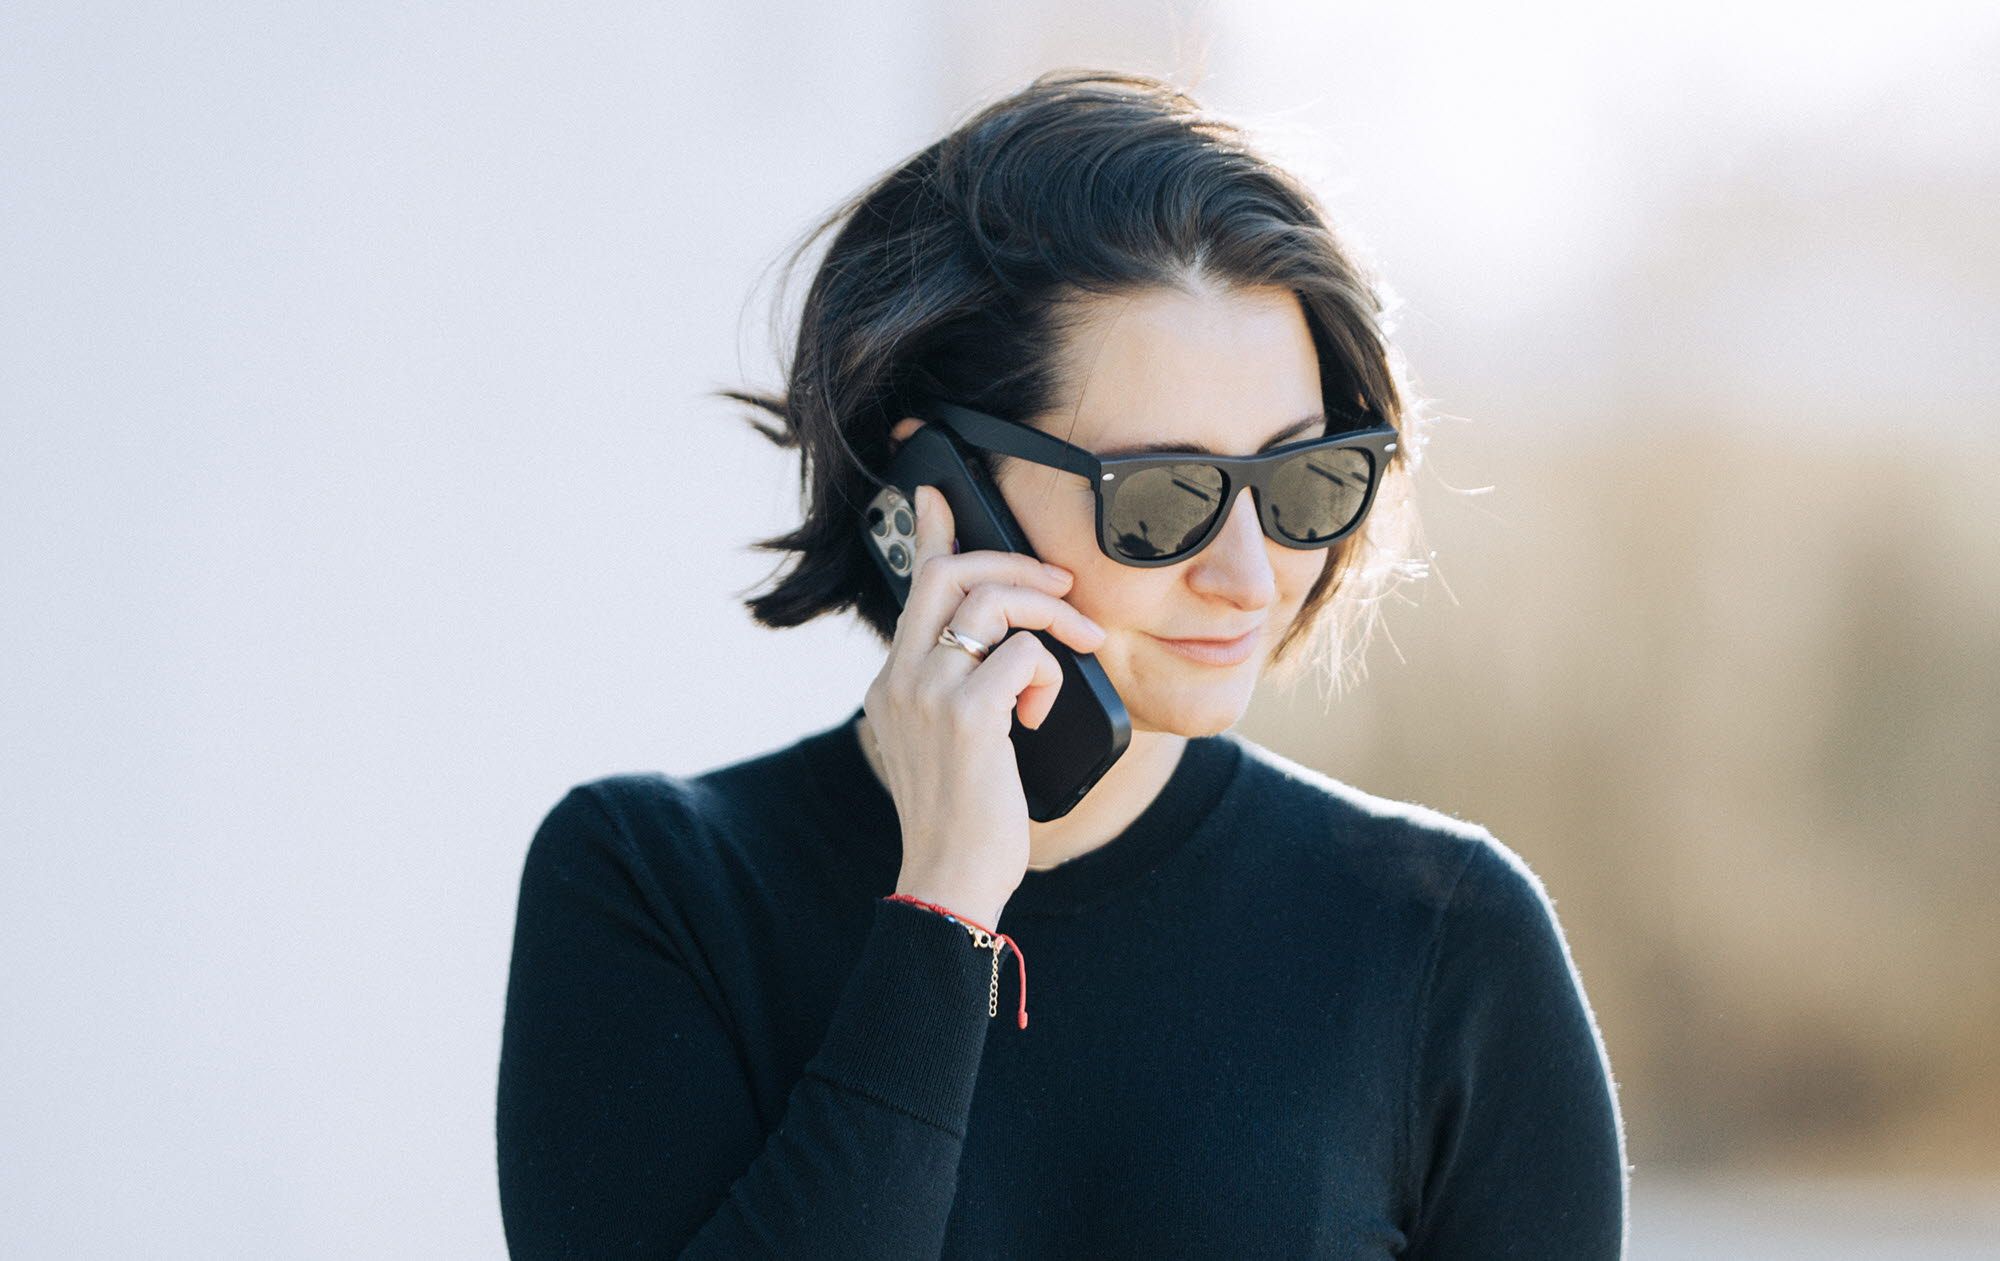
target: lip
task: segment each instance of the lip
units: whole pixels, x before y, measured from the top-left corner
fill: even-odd
[[[1186,659],[1205,664],[1223,666],[1240,664],[1249,659],[1256,646],[1262,627],[1258,626],[1233,639],[1226,640],[1208,639],[1170,639],[1157,636],[1152,636],[1165,647]]]

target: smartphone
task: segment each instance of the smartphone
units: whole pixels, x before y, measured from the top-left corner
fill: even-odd
[[[1035,555],[978,453],[940,424],[926,423],[901,444],[885,472],[886,485],[869,502],[860,525],[876,563],[901,606],[907,603],[913,574],[916,487],[929,484],[943,494],[951,508],[959,551],[993,550]],[[1040,822],[1066,815],[1128,748],[1131,732],[1129,714],[1094,655],[1078,652],[1044,629],[1014,628],[1009,634],[1033,633],[1060,663],[1063,679],[1052,709],[1037,729],[1024,726],[1016,710],[1010,732],[1030,818]]]

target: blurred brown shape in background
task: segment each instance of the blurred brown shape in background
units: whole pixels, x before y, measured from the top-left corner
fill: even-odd
[[[1245,733],[1369,791],[1423,802],[1484,824],[1525,856],[1549,886],[1605,1034],[1637,1164],[1879,1174],[2000,1174],[2000,824],[2000,326],[2000,153],[1897,147],[1929,99],[1918,91],[1856,105],[1854,115],[1816,135],[1787,136],[1661,213],[1629,262],[1566,313],[1564,327],[1520,332],[1524,344],[1481,347],[1486,362],[1560,363],[1570,334],[1569,382],[1486,379],[1444,401],[1421,500],[1437,574],[1388,608],[1365,683],[1325,708],[1310,686],[1260,698]]]

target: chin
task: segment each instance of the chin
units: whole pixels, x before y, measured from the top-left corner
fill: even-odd
[[[1163,732],[1193,738],[1219,734],[1233,727],[1247,711],[1254,689],[1256,671],[1247,664],[1236,678],[1211,682],[1205,685],[1188,684],[1177,687],[1165,680],[1131,690],[1119,687],[1134,731]]]
[[[1118,645],[1119,651],[1101,653],[1098,659],[1125,706],[1134,732],[1161,732],[1192,738],[1219,734],[1234,726],[1247,711],[1264,664],[1264,650],[1235,666],[1219,667],[1192,663],[1150,642],[1136,651],[1130,640]]]

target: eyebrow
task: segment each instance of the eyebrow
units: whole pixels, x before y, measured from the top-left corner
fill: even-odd
[[[1155,442],[1123,446],[1096,452],[1099,458],[1110,458],[1146,454],[1183,453],[1222,454],[1199,442]],[[1309,429],[1324,425],[1326,419],[1323,411],[1301,419],[1270,437],[1258,450],[1268,450]]]

